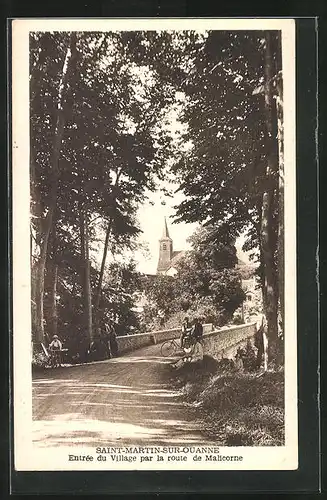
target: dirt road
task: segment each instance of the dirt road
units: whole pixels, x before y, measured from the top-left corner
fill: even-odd
[[[141,349],[129,355],[98,363],[50,370],[33,378],[33,442],[41,447],[49,447],[61,445],[96,446],[116,446],[124,444],[145,445],[159,445],[192,443],[205,444],[210,442],[201,432],[196,408],[187,405],[180,394],[172,386],[170,360],[161,357],[159,344]]]

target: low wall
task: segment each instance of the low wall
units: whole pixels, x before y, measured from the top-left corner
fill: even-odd
[[[156,331],[152,332],[156,340],[156,343],[158,343],[175,338],[179,338],[181,334],[181,328],[174,328],[176,329],[164,330]],[[208,333],[213,331],[213,326],[210,322],[210,324],[203,324],[203,330],[204,334]]]
[[[179,338],[181,334],[181,328],[174,328],[176,329],[162,330],[156,331],[130,335],[122,336],[117,337],[118,349],[119,354],[123,354],[129,352],[131,352],[140,348],[158,343],[175,338]],[[204,324],[203,327],[204,334],[206,334],[213,331],[213,324]]]
[[[256,322],[224,328],[209,333],[204,336],[204,354],[210,355],[216,359],[227,358],[234,358],[239,347],[244,347],[249,339],[253,342],[256,331]]]
[[[117,337],[118,351],[118,355],[133,351],[146,346],[153,344],[151,340],[151,333],[143,333],[141,334],[137,334],[122,336]]]
[[[203,325],[204,335],[204,353],[209,355],[217,359],[234,357],[239,347],[244,347],[249,339],[253,339],[256,332],[256,322],[213,330],[213,324],[207,324]],[[180,327],[175,329],[163,330],[123,336],[117,337],[118,349],[119,355],[134,351],[140,348],[158,343],[175,338],[179,338],[181,331]]]

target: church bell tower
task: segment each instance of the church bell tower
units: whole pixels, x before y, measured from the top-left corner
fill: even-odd
[[[164,274],[169,268],[173,253],[173,242],[169,235],[166,219],[165,217],[164,221],[164,225],[163,232],[162,236],[159,241],[159,257],[157,269],[157,274]]]

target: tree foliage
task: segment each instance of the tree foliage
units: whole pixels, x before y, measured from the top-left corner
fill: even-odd
[[[155,318],[159,318],[159,324],[167,324],[172,317],[180,316],[180,313],[193,317],[200,316],[203,321],[218,324],[224,324],[229,320],[245,298],[241,286],[240,273],[234,268],[237,261],[235,248],[232,241],[217,241],[217,235],[215,230],[212,226],[205,228],[200,228],[190,239],[193,248],[176,264],[178,273],[175,277],[159,275],[154,279],[149,277],[145,284],[145,289],[149,302],[146,312],[146,320],[151,323]]]
[[[73,281],[78,289],[78,281],[83,271],[81,261],[80,228],[82,212],[91,242],[96,237],[97,229],[91,222],[96,218],[110,239],[112,252],[130,247],[140,231],[136,217],[138,206],[145,198],[146,191],[155,189],[157,178],[162,178],[171,139],[161,128],[161,119],[166,113],[166,103],[160,95],[158,75],[148,67],[137,63],[132,46],[124,43],[124,33],[32,33],[30,39],[31,44],[30,75],[31,109],[31,206],[33,230],[36,246],[43,250],[35,255],[33,273],[34,323],[38,340],[43,340],[44,315],[43,311],[45,274],[50,281],[51,274],[48,270],[55,260],[60,267],[59,276],[67,275],[68,281]],[[97,269],[91,270],[92,295],[99,298],[94,309],[98,308],[104,282],[97,275]],[[59,114],[61,127],[59,136],[57,124]],[[55,169],[53,161],[55,149],[57,161]],[[47,238],[52,233],[53,245]],[[105,265],[107,255],[102,258]]]
[[[69,329],[65,318],[68,310],[81,333],[84,327],[80,314],[87,286],[83,280],[83,252],[100,237],[104,240],[102,263],[91,261],[88,279],[93,306],[88,313],[96,317],[96,326],[112,314],[118,317],[124,331],[136,324],[132,298],[135,288],[133,267],[108,267],[107,256],[132,248],[140,231],[136,210],[146,198],[146,192],[155,190],[157,180],[164,180],[167,173],[177,179],[186,199],[177,207],[176,222],[200,222],[206,227],[192,238],[192,251],[180,261],[178,279],[159,277],[146,285],[155,309],[166,317],[177,311],[202,310],[204,317],[215,316],[225,322],[242,301],[239,276],[235,269],[236,258],[234,239],[246,230],[245,251],[259,248],[260,274],[265,305],[272,337],[276,332],[277,304],[280,293],[277,269],[284,257],[277,243],[281,233],[279,158],[278,139],[282,132],[280,113],[278,129],[274,100],[281,92],[280,32],[214,31],[202,33],[192,31],[31,33],[30,38],[31,221],[34,243],[40,251],[34,255],[32,275],[34,311],[33,322],[39,341],[57,314],[60,327]],[[177,131],[171,128],[171,113],[175,113],[184,125]],[[82,250],[81,219],[88,233],[86,247]]]
[[[274,101],[278,95],[281,67],[280,32],[233,32],[213,31],[208,33],[202,50],[197,53],[182,86],[186,99],[183,116],[187,128],[183,140],[189,144],[188,150],[183,153],[173,167],[173,171],[180,178],[180,189],[187,197],[177,208],[176,221],[200,222],[213,225],[220,233],[221,239],[227,234],[233,238],[246,231],[245,251],[259,248],[259,269],[265,308],[271,340],[277,337],[277,309],[279,297],[278,266],[283,266],[282,254],[278,255],[278,236],[281,227],[278,141],[276,108]]]

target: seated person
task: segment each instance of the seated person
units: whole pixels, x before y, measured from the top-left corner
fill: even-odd
[[[188,363],[193,364],[199,364],[203,359],[203,347],[201,342],[197,341],[195,344],[194,348],[192,350],[192,347],[188,348],[184,347],[185,355],[176,362],[175,362],[171,365],[174,369],[178,369]]]
[[[52,341],[49,345],[49,349],[52,350],[61,350],[62,348],[62,344],[57,335],[54,335]]]
[[[52,353],[53,354],[55,363],[61,365],[61,357],[62,343],[57,335],[54,335],[52,341],[49,345],[49,349]]]

